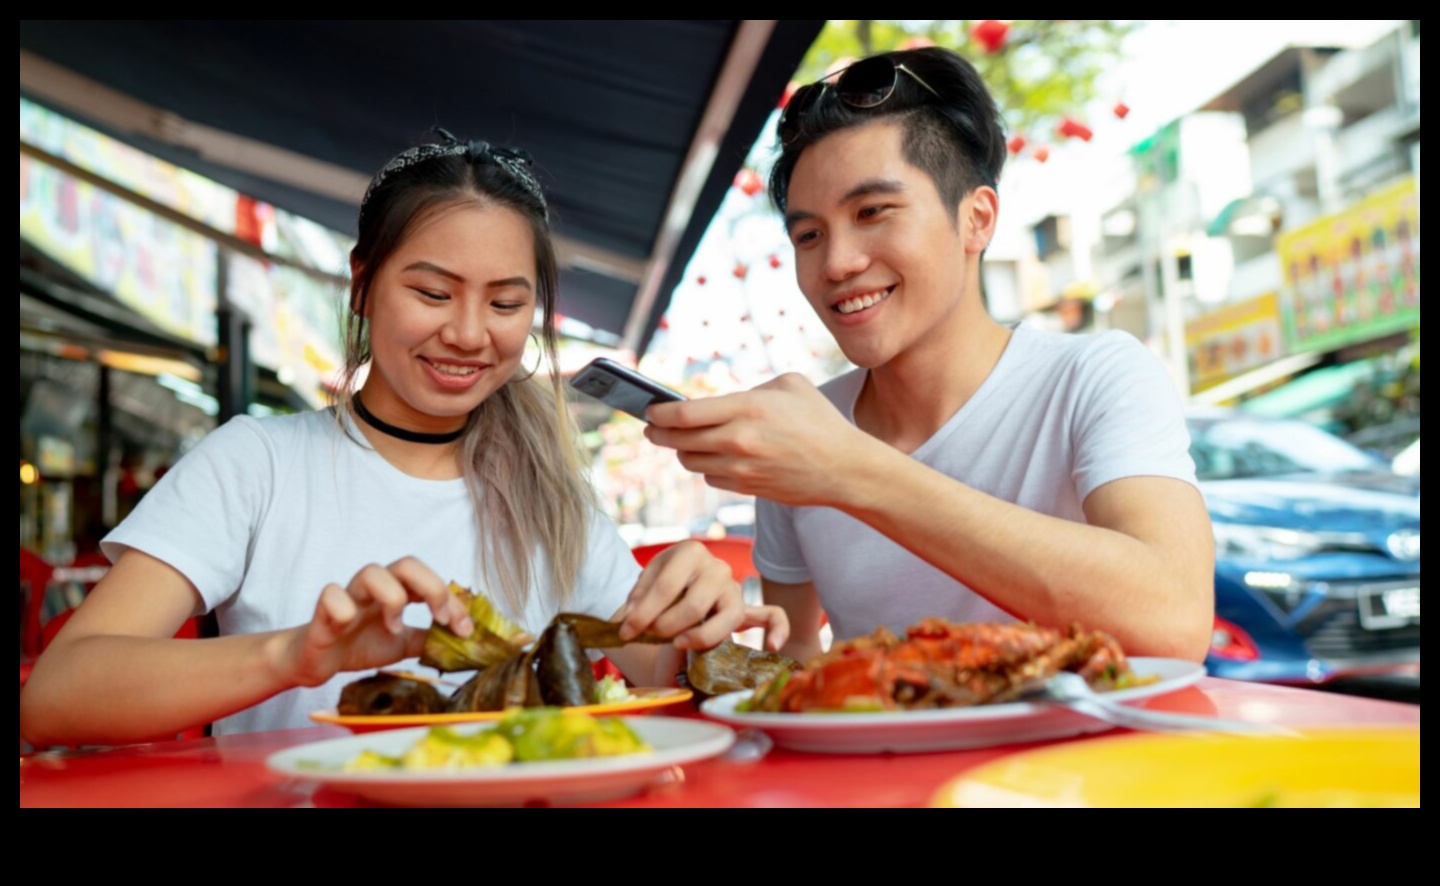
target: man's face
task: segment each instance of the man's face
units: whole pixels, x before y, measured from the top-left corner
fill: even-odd
[[[788,196],[787,228],[795,250],[797,279],[800,287],[849,360],[859,366],[873,369],[908,351],[944,322],[964,299],[970,262],[977,261],[985,240],[977,241],[970,219],[975,193],[962,200],[958,220],[945,208],[930,176],[905,160],[901,125],[883,121],[830,134],[805,150],[793,170]]]

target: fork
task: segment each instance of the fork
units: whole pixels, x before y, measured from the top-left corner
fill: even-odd
[[[1294,735],[1293,731],[1273,725],[1136,708],[1110,699],[1092,689],[1083,677],[1074,672],[1060,671],[1050,677],[1036,689],[1023,696],[1023,700],[1061,705],[1090,717],[1133,729],[1157,732],[1193,732],[1198,731],[1278,735]]]

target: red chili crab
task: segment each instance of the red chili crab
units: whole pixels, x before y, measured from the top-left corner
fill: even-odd
[[[751,710],[793,712],[886,710],[968,706],[1011,700],[1059,670],[1076,671],[1096,688],[1107,689],[1133,677],[1123,652],[1111,636],[1074,625],[1065,631],[1028,624],[951,623],[939,618],[927,618],[910,627],[903,641],[883,626],[869,636],[837,643],[827,652],[813,659],[805,668],[757,688]]]

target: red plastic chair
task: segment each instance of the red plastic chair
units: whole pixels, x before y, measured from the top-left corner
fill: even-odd
[[[720,538],[696,537],[691,539],[701,542],[712,554],[728,563],[731,567],[736,581],[741,583],[750,578],[758,578],[759,574],[752,560],[753,539],[745,536],[728,536]],[[645,566],[662,551],[672,546],[676,542],[667,542],[642,545],[632,548],[632,553],[641,567]]]
[[[22,548],[21,555],[22,585],[29,581],[33,589],[39,581],[42,592],[38,594],[32,592],[27,600],[22,633],[22,652],[28,647],[34,651],[22,657],[20,668],[20,685],[23,689],[33,667],[33,662],[49,645],[78,607],[65,609],[41,624],[44,591],[56,571],[45,560]],[[110,561],[96,551],[93,555],[80,555],[70,566],[77,569],[108,566]],[[192,617],[184,622],[175,634],[175,639],[198,639],[201,634],[199,617]],[[206,737],[208,723],[182,731],[177,737],[187,739]],[[82,587],[87,594],[98,581],[86,581]],[[27,565],[30,571],[27,577]]]
[[[43,648],[41,621],[45,596],[53,578],[54,567],[33,551],[21,547],[20,554],[21,612],[20,643],[21,659],[35,659]]]

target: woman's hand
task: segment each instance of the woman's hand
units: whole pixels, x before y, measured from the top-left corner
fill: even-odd
[[[627,640],[645,631],[673,638],[673,645],[679,649],[703,650],[716,646],[737,631],[758,627],[765,628],[767,647],[777,651],[788,638],[789,627],[785,612],[776,606],[747,606],[729,565],[715,557],[697,540],[685,540],[667,548],[650,561],[626,602],[611,620],[623,623],[619,635]]]
[[[402,610],[411,602],[425,602],[436,622],[466,636],[474,627],[463,603],[448,591],[448,584],[420,561],[407,557],[383,567],[372,563],[359,571],[346,587],[330,583],[322,591],[310,623],[294,631],[286,648],[286,671],[299,686],[318,686],[339,672],[381,667],[423,653],[426,630],[403,625]]]

